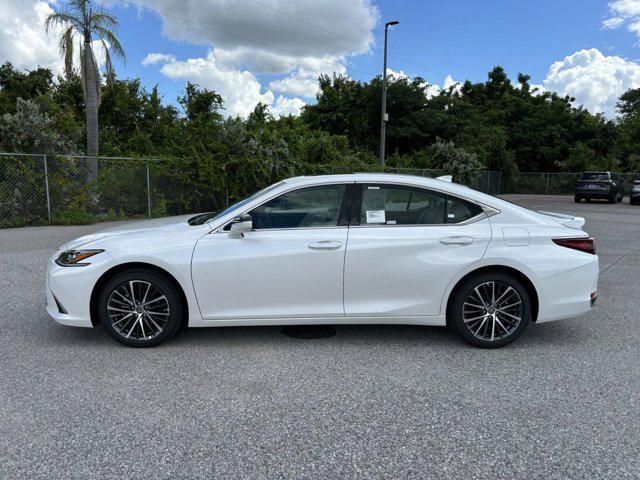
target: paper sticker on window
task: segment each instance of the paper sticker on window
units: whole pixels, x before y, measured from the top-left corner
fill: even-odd
[[[385,210],[366,210],[366,223],[371,224],[385,224]]]
[[[450,219],[455,219],[455,214],[449,214],[446,216]]]

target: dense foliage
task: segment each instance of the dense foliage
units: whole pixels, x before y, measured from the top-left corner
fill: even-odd
[[[190,191],[178,200],[168,198],[153,205],[158,214],[190,210],[210,210],[235,200],[272,181],[291,175],[380,169],[377,162],[381,87],[381,78],[360,82],[341,76],[321,76],[317,102],[306,107],[300,117],[274,118],[265,105],[259,104],[247,119],[225,117],[224,100],[217,93],[189,83],[175,105],[160,97],[156,87],[149,91],[136,78],[104,82],[99,113],[101,156],[155,157],[165,159],[153,169],[164,172],[164,188]],[[388,87],[387,165],[398,167],[432,168],[451,174],[463,181],[483,169],[501,171],[506,182],[518,171],[566,172],[597,169],[637,172],[640,168],[640,89],[624,93],[619,104],[620,117],[612,120],[572,106],[573,99],[530,87],[528,75],[519,75],[517,83],[512,83],[502,68],[495,67],[484,82],[466,82],[428,97],[424,79],[395,78]],[[0,66],[0,151],[69,154],[86,152],[84,98],[80,79],[75,75],[55,79],[49,70],[18,71],[9,63]],[[120,214],[133,189],[109,176],[110,168],[103,168],[97,181],[102,183],[102,197],[112,195],[116,215]],[[25,177],[0,163],[0,195],[16,200],[7,179]],[[91,210],[91,190],[87,188],[63,211]],[[74,165],[60,169],[61,182],[76,173],[67,170],[81,167]]]

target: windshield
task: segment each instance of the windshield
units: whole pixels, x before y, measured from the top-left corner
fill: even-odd
[[[609,180],[609,176],[607,173],[595,172],[592,172],[588,173],[583,173],[581,179],[584,180]]]
[[[189,225],[201,225],[205,223],[216,219],[223,216],[232,211],[248,203],[262,195],[284,184],[284,182],[279,182],[257,192],[250,196],[230,206],[219,212],[210,212],[194,216],[188,220]]]

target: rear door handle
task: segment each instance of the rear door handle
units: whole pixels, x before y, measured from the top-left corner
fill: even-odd
[[[337,250],[342,246],[342,242],[325,240],[326,241],[321,241],[309,244],[308,248],[319,251],[326,251]]]
[[[470,245],[474,242],[474,238],[467,236],[453,236],[449,237],[445,237],[440,239],[440,243],[445,245],[458,246]]]

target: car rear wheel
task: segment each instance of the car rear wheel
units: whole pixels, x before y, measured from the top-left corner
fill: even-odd
[[[447,315],[450,326],[467,342],[475,346],[486,348],[494,348],[506,345],[514,341],[524,332],[531,320],[531,302],[530,297],[526,289],[518,279],[511,275],[500,272],[491,272],[472,277],[464,282],[456,291],[449,306]]]
[[[109,335],[122,344],[133,347],[147,347],[154,346],[172,337],[178,329],[182,315],[182,306],[180,297],[174,285],[163,276],[153,271],[136,269],[123,272],[117,275],[107,282],[100,295],[98,302],[100,320]]]
[[[580,203],[581,201],[581,197],[577,196],[574,197],[574,202],[576,203]]]

